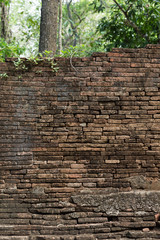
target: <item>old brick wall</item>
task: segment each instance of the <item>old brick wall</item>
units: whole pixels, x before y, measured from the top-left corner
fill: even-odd
[[[160,239],[159,225],[160,199],[160,182],[159,178],[160,162],[160,45],[149,45],[143,49],[114,49],[109,53],[96,53],[87,58],[75,58],[71,59],[57,58],[58,72],[54,73],[46,61],[35,66],[30,66],[27,71],[16,70],[11,58],[4,63],[0,63],[0,192],[0,240],[10,239],[17,240],[79,240],[114,239]]]

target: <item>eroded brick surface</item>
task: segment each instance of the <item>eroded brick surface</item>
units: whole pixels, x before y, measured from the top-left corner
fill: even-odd
[[[8,77],[0,79],[0,213],[0,240],[12,239],[17,240],[65,240],[128,239],[160,239],[159,196],[160,184],[159,180],[160,162],[160,56],[160,45],[149,45],[143,49],[114,49],[109,53],[94,53],[90,58],[72,58],[73,69],[70,63],[70,59],[57,58],[58,72],[54,74],[46,62],[41,63],[37,66],[30,66],[28,71],[15,70],[13,62],[0,63],[0,74],[7,73]]]

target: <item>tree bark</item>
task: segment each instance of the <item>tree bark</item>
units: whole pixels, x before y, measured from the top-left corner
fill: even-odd
[[[71,11],[70,6],[72,4],[72,0],[71,0],[65,4],[67,4],[67,7],[68,17],[70,21],[70,22],[74,37],[73,46],[76,46],[77,44],[78,35],[77,30],[77,26],[78,25],[74,24]]]
[[[59,0],[42,0],[41,16],[40,31],[39,51],[39,52],[43,53],[45,50],[50,51],[52,51],[52,54],[49,55],[53,55],[56,53],[57,45],[57,26],[58,8],[58,4]]]
[[[0,15],[1,21],[1,34],[0,32],[1,38],[2,38],[7,41],[9,38],[9,5],[7,5],[3,2],[2,1],[0,5],[1,11],[1,17]]]
[[[62,52],[62,0],[59,0],[59,29],[58,44],[58,49],[60,55]]]

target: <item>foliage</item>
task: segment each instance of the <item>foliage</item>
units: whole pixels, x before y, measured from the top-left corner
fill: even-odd
[[[8,77],[7,73],[1,73],[0,76],[0,78],[8,78]]]
[[[106,8],[104,1],[100,0],[94,0],[93,3],[95,11],[100,12],[106,12],[106,15],[100,21],[98,26],[98,30],[102,35],[103,39],[106,41],[105,45],[107,50],[109,50],[113,47],[127,47],[131,48],[142,47],[149,43],[154,44],[158,43],[159,39],[160,31],[160,0],[117,0],[113,0],[110,8]]]
[[[75,55],[84,56],[89,55],[93,52],[98,51],[104,51],[103,41],[100,37],[100,33],[96,32],[97,23],[97,19],[99,19],[101,14],[93,13],[93,6],[90,5],[93,0],[83,0],[75,1],[67,0],[63,2],[63,28],[62,32],[63,46],[63,55],[66,55],[65,51],[70,51],[71,46],[76,47]],[[14,41],[19,43],[20,46],[24,46],[25,50],[22,55],[26,57],[32,56],[36,56],[38,53],[39,31],[40,25],[40,14],[41,0],[35,0],[34,2],[25,0],[12,0],[11,4],[10,19],[10,26],[12,30],[12,37]],[[69,19],[67,5],[70,1],[70,12],[71,16]],[[67,54],[70,55],[70,53]]]
[[[23,54],[23,56],[37,55],[38,51],[39,36],[40,28],[40,16],[41,0],[28,1],[26,0],[12,0],[11,4],[10,17],[10,27],[12,30],[12,37],[14,41],[18,42],[20,46],[24,47],[25,45],[25,50]]]
[[[24,60],[20,58],[17,58],[19,59],[13,62],[16,69],[17,70],[23,70],[21,71],[25,70],[23,71],[28,70],[28,68],[25,63],[25,60]]]
[[[24,49],[25,48],[20,47],[19,45],[12,41],[11,43],[7,43],[4,39],[0,38],[0,61],[4,61],[6,57],[17,57],[21,55],[23,53]]]
[[[93,44],[93,46],[91,42],[91,46],[87,46],[84,44],[79,45],[75,46],[70,45],[69,47],[64,50],[62,50],[62,52],[60,56],[63,57],[80,57],[89,56],[94,52],[100,51],[98,52],[100,52],[104,50],[103,47],[103,42],[102,45],[99,39],[97,42],[96,40]],[[58,54],[57,56],[59,56]]]
[[[62,30],[63,50],[61,56],[68,57],[74,56],[77,57],[89,56],[94,52],[107,50],[108,52],[113,47],[143,47],[149,43],[154,44],[158,43],[160,36],[160,0],[77,0],[63,0],[63,22]],[[40,16],[41,0],[30,1],[24,0],[0,0],[0,3],[4,2],[8,5],[10,5],[10,28],[12,33],[7,44],[4,39],[0,39],[0,58],[1,62],[6,57],[24,57],[34,56],[32,60],[35,61],[38,52],[38,48],[40,27]],[[57,68],[54,65],[53,68]]]
[[[9,5],[10,4],[10,0],[0,0],[0,4],[3,3],[6,5]]]
[[[55,66],[57,65],[54,61],[54,59],[50,57],[51,51],[45,51],[43,54],[39,53],[39,54],[35,56],[31,56],[28,58],[24,58],[26,59],[19,58],[13,62],[16,70],[19,71],[26,71],[30,68],[29,67],[37,65],[38,63],[44,61],[44,60],[48,62],[49,65],[52,70],[52,72],[57,72],[59,68]],[[39,71],[35,73],[39,74],[42,72],[40,71],[39,73]]]
[[[42,61],[43,59],[41,58],[45,57],[45,59],[50,65],[51,70],[52,68],[52,72],[58,72],[59,68],[60,67],[55,66],[58,64],[55,62],[54,63],[54,59],[55,58],[49,57],[53,55],[53,53],[54,52],[50,51],[45,50],[42,54],[40,52],[37,57],[38,57],[38,61]]]
[[[75,1],[69,0],[71,1],[66,1],[63,5],[63,14],[62,12],[63,20],[63,46],[67,47],[70,45],[76,46],[77,44],[81,44],[84,38],[84,36],[82,39],[82,28],[84,32],[83,24],[88,16],[90,14],[92,9],[90,5],[90,1],[88,0]]]
[[[62,35],[63,42],[63,48],[62,55],[65,56],[69,56],[73,53],[71,52],[74,51],[74,56],[87,56],[96,51],[104,51],[104,47],[102,39],[100,37],[101,33],[100,35],[96,30],[98,20],[103,14],[94,13],[93,11],[92,0],[86,0],[72,1],[70,0],[63,4],[63,37]],[[69,2],[70,4],[68,8],[68,6]]]

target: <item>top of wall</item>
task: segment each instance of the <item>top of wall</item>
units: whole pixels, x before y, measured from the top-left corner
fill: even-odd
[[[140,52],[152,53],[154,54],[159,53],[160,49],[160,44],[149,44],[144,48],[113,48],[112,51],[108,52],[95,52],[90,56],[93,57],[97,57],[95,56],[104,57],[111,56],[112,54],[113,53],[142,53]],[[6,62],[11,62],[16,60],[18,59],[14,57],[12,58],[6,58]],[[55,57],[56,60],[61,60],[68,59],[70,58],[59,57]],[[84,59],[84,57],[73,57],[73,59]],[[23,56],[21,59],[27,60],[27,58],[23,58]],[[135,57],[133,56],[135,55],[131,54],[132,57]],[[87,57],[85,58],[89,58],[91,57]],[[116,54],[113,54],[113,56],[114,55]]]

